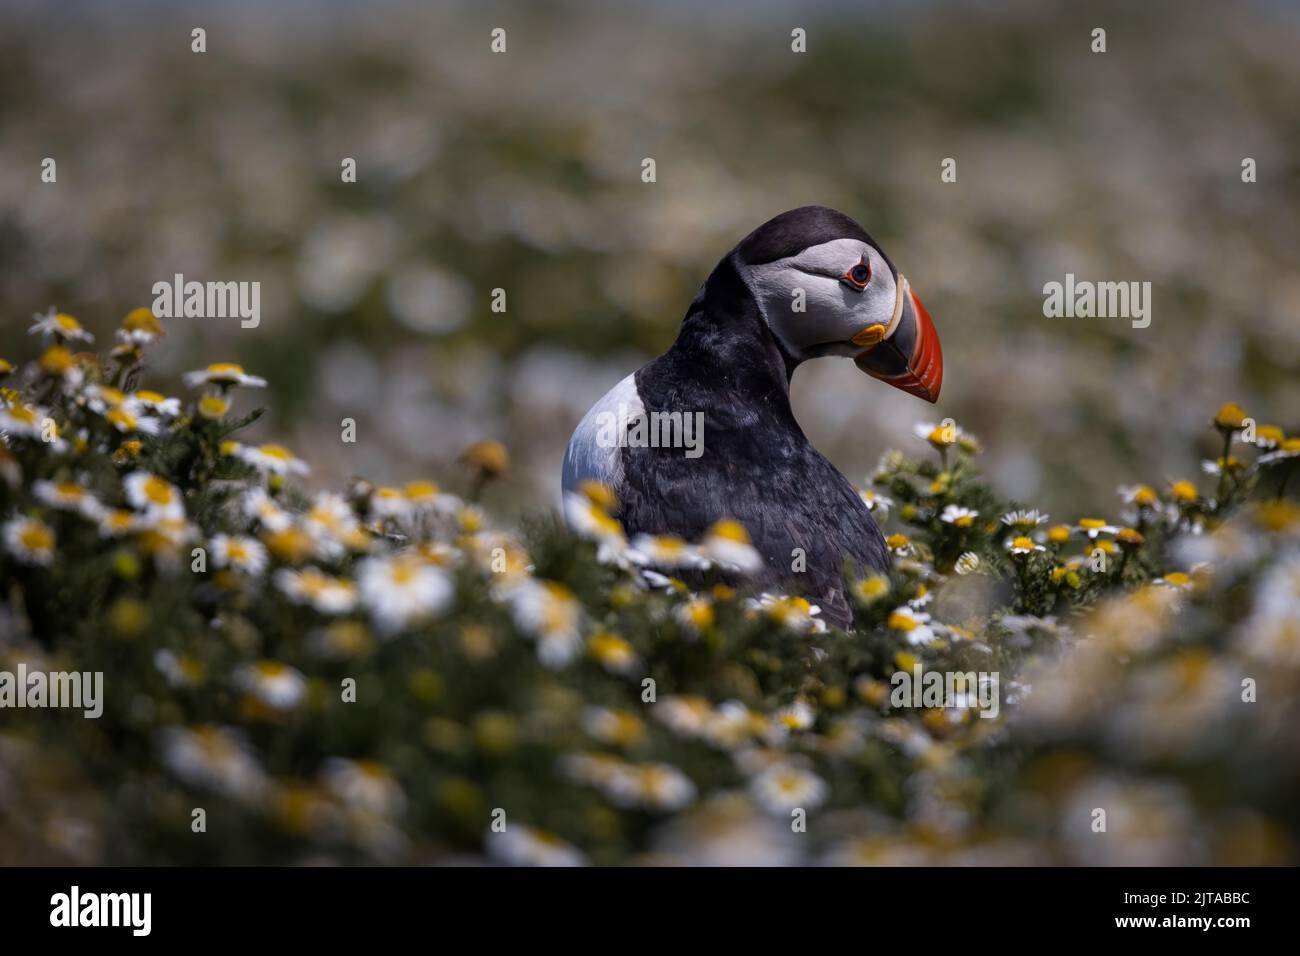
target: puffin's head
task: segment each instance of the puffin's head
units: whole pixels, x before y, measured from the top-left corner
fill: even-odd
[[[772,333],[796,361],[828,355],[853,357],[859,368],[878,379],[933,403],[938,399],[942,378],[942,356],[938,337],[929,314],[909,284],[861,226],[849,217],[825,206],[806,206],[777,215],[745,238],[732,253],[733,262],[757,302]]]

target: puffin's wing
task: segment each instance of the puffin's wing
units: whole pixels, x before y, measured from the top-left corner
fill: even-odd
[[[627,448],[623,453],[620,519],[628,533],[675,534],[692,541],[699,539],[713,522],[730,517],[745,526],[766,567],[754,582],[760,588],[801,594],[820,607],[827,622],[848,629],[853,619],[845,589],[845,565],[859,573],[887,570],[890,561],[884,539],[858,493],[826,459],[804,444],[781,447],[781,436],[766,436],[758,443],[753,433],[713,432],[708,453],[697,460],[685,459],[679,449]]]

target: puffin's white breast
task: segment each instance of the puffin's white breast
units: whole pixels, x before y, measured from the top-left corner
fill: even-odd
[[[597,481],[610,487],[617,494],[621,491],[622,475],[621,445],[623,436],[618,432],[630,421],[644,414],[644,406],[638,394],[634,373],[624,378],[589,409],[575,430],[567,447],[563,463],[562,488],[567,505],[568,496],[585,481]]]

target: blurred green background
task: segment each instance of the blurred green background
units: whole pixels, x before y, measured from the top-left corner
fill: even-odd
[[[321,487],[361,472],[382,482],[449,475],[458,450],[479,437],[505,440],[517,464],[490,504],[508,512],[556,505],[560,457],[573,426],[598,395],[671,342],[686,305],[717,259],[751,228],[784,209],[811,202],[836,206],[861,221],[912,281],[937,322],[947,359],[943,398],[935,410],[862,376],[849,361],[813,362],[795,376],[795,408],[810,438],[857,482],[888,445],[910,445],[915,421],[951,416],[983,438],[990,474],[1002,493],[1069,514],[1114,511],[1116,486],[1144,477],[1194,477],[1207,412],[1230,399],[1292,434],[1300,424],[1300,203],[1300,10],[1287,3],[764,3],[521,3],[205,4],[0,3],[0,356],[30,356],[29,315],[57,304],[105,339],[129,308],[150,304],[152,283],[172,278],[261,281],[262,326],[244,331],[235,319],[172,319],[148,377],[178,387],[182,370],[229,358],[270,379],[269,414],[257,427],[311,461]],[[1152,282],[1153,324],[1139,331],[1122,319],[1045,319],[1041,288],[1069,271],[1084,279]],[[341,418],[358,420],[358,444],[339,441]],[[57,158],[58,184],[40,183],[40,161]],[[507,53],[489,52],[491,28],[507,29]],[[342,158],[357,159],[359,182],[340,183]],[[207,53],[190,52],[190,29],[207,29]],[[490,311],[492,288],[507,289],[508,313]],[[1107,53],[1090,52],[1092,28],[1107,29]],[[1258,183],[1241,182],[1242,157],[1257,160]],[[940,182],[943,158],[957,159],[957,183]],[[641,183],[642,158],[656,159],[658,182]],[[793,28],[807,30],[807,54],[790,51]]]

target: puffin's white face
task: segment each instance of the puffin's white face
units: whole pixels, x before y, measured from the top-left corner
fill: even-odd
[[[897,294],[893,272],[880,254],[868,244],[857,239],[843,238],[812,246],[791,257],[747,267],[747,280],[773,333],[794,357],[804,359],[825,355],[855,356],[863,347],[852,342],[854,336],[876,324],[887,329],[893,317]]]
[[[937,400],[943,367],[936,333],[926,310],[901,274],[897,278],[881,254],[868,243],[852,238],[841,238],[808,247],[797,254],[767,263],[743,265],[741,271],[771,330],[790,354],[800,361],[827,355],[854,357],[862,371],[932,402]]]

